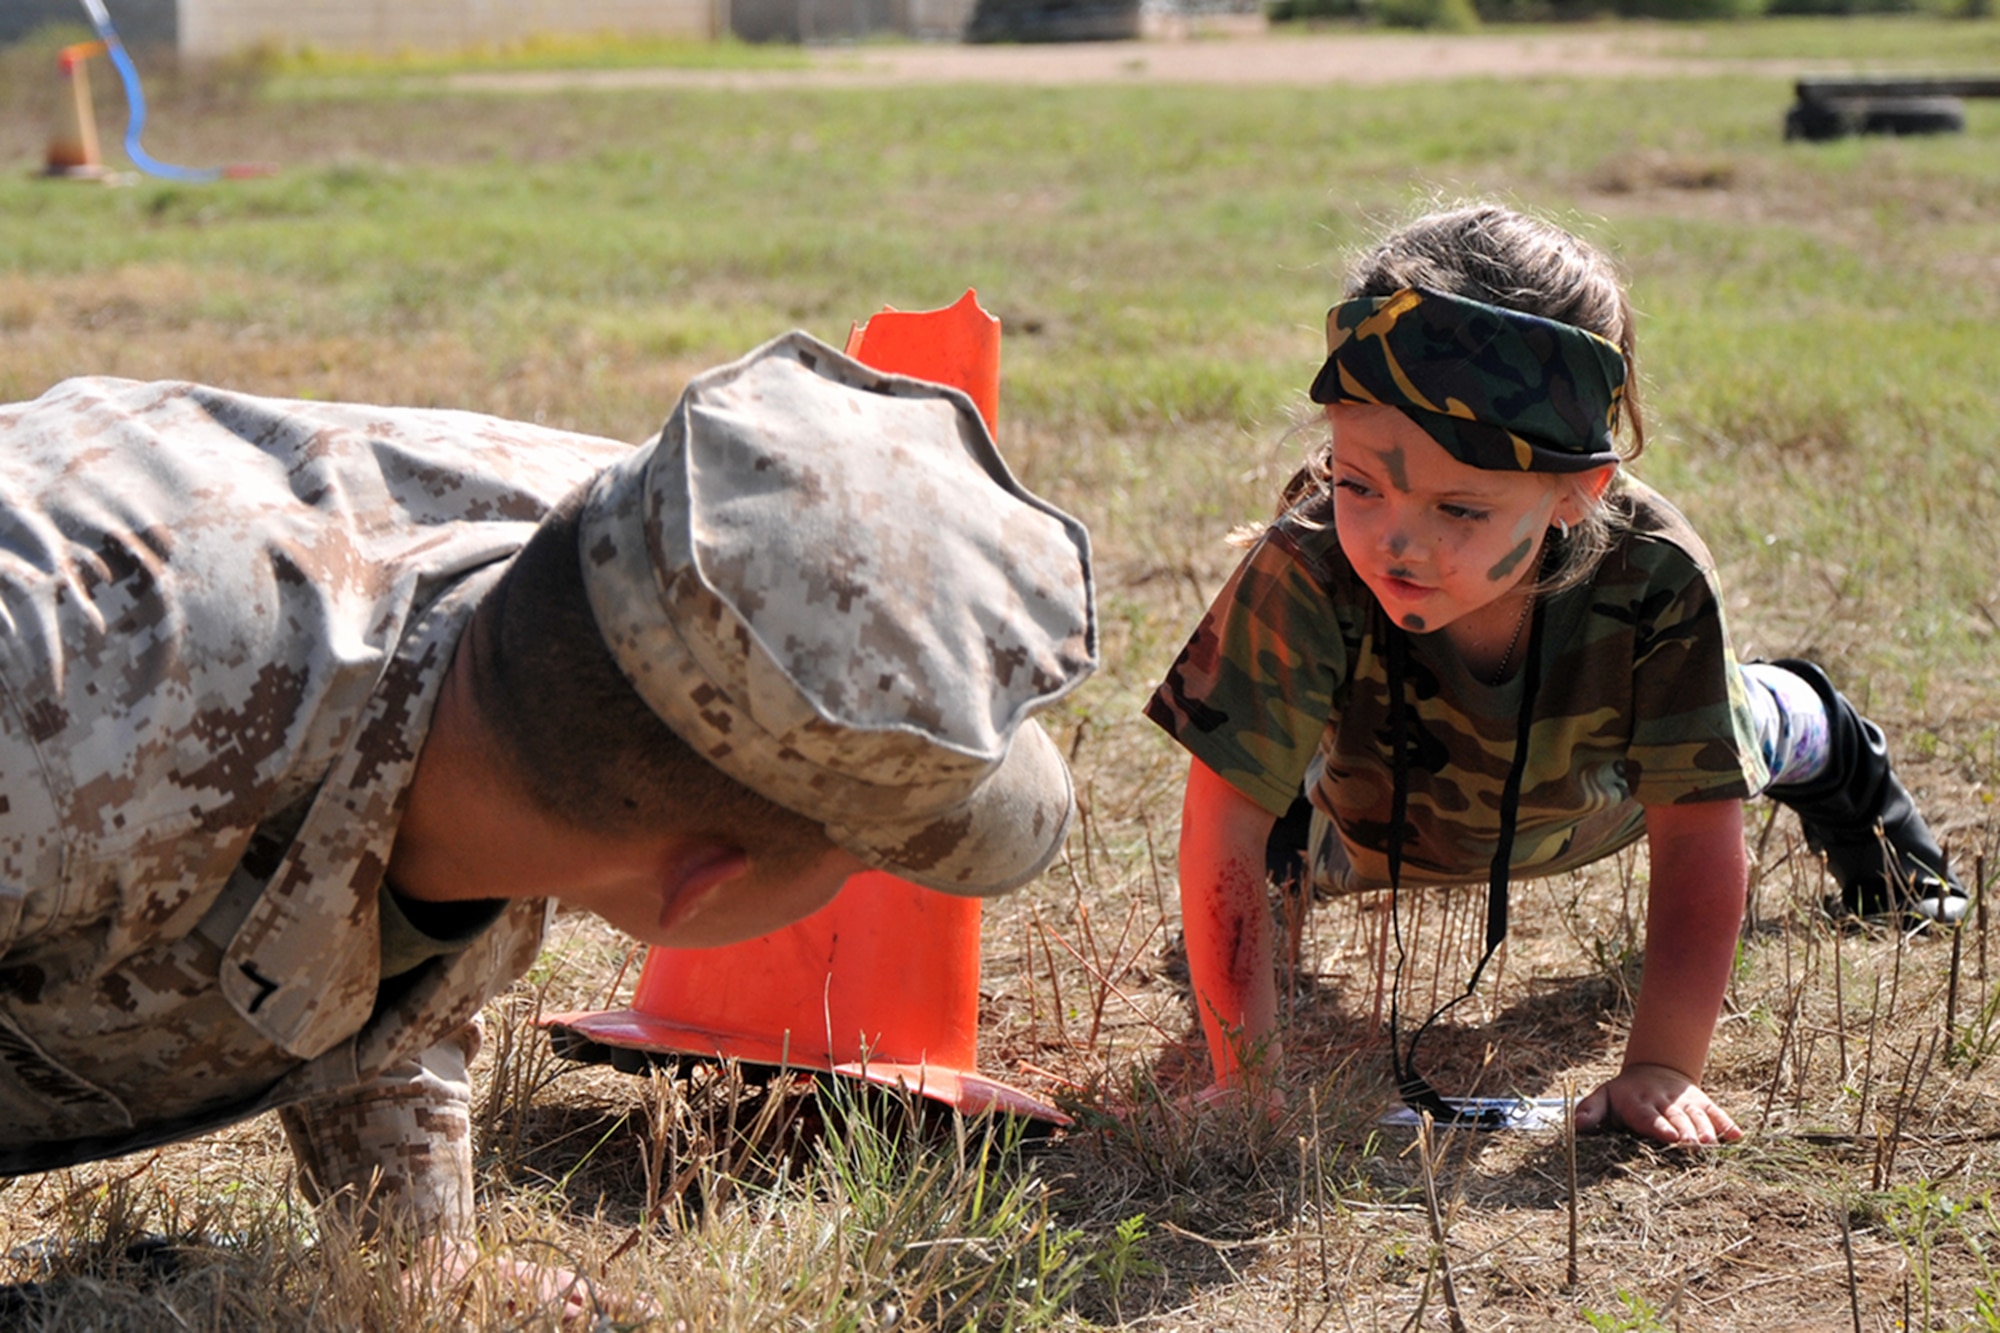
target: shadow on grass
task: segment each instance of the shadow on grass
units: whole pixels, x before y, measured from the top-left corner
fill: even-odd
[[[1373,978],[1306,973],[1290,986],[1283,1030],[1286,1065],[1273,1101],[1198,1101],[1210,1079],[1207,1052],[1189,1000],[1187,1027],[1122,1086],[1102,1089],[1078,1114],[1078,1127],[1050,1149],[1049,1159],[1063,1185],[1065,1216],[1088,1232],[1105,1235],[1136,1218],[1142,1233],[1115,1301],[1092,1313],[1127,1319],[1160,1315],[1210,1289],[1240,1284],[1244,1270],[1287,1244],[1301,1228],[1319,1228],[1330,1211],[1355,1206],[1405,1207],[1422,1194],[1409,1130],[1383,1126],[1379,1118],[1397,1104],[1386,1022],[1376,1020]],[[1607,1018],[1618,1012],[1623,995],[1613,977],[1595,973],[1509,986],[1510,999],[1488,1022],[1442,1016],[1420,1043],[1418,1066],[1448,1094],[1560,1095],[1564,1072],[1603,1059],[1616,1039]],[[1519,1134],[1448,1132],[1439,1170],[1459,1174],[1509,1145],[1487,1187],[1530,1207],[1560,1206],[1565,1188],[1561,1137],[1524,1146]],[[1622,1135],[1582,1142],[1579,1177],[1599,1180],[1650,1149]],[[1184,953],[1178,940],[1168,947],[1163,973],[1187,995]],[[1404,1041],[1430,1010],[1403,1019]],[[1089,1287],[1089,1299],[1110,1299],[1109,1283]]]
[[[1447,1095],[1561,1095],[1559,1079],[1566,1070],[1602,1059],[1614,1040],[1608,1021],[1625,1009],[1624,995],[1616,979],[1600,971],[1569,976],[1541,977],[1508,988],[1514,998],[1484,1023],[1461,1016],[1479,1003],[1479,996],[1441,1014],[1420,1039],[1417,1066]],[[1341,1067],[1370,1068],[1385,1087],[1394,1087],[1388,1024],[1389,1000],[1385,989],[1378,1015],[1374,978],[1301,972],[1294,977],[1284,1000],[1283,1036],[1291,1080],[1312,1080]],[[1209,1081],[1208,1056],[1192,1012],[1184,1038],[1163,1048],[1153,1064],[1152,1075],[1164,1087],[1194,1091]],[[1411,985],[1400,1003],[1400,1036],[1404,1046],[1434,1010],[1461,994],[1463,979],[1446,979],[1437,987]],[[1183,942],[1178,936],[1168,947],[1163,969],[1193,1010]],[[1486,994],[1494,983],[1490,972],[1480,994]]]
[[[1526,996],[1513,1000],[1484,1023],[1457,1017],[1459,1009],[1442,1015],[1421,1035],[1414,1064],[1447,1095],[1530,1096],[1562,1095],[1560,1080],[1566,1070],[1598,1060],[1609,1051],[1613,1038],[1605,1020],[1618,1012],[1622,1000],[1616,982],[1600,973],[1535,980]],[[1371,1031],[1366,1015],[1354,1017],[1335,1005],[1331,1014],[1321,1017],[1317,993],[1301,1005],[1304,1026],[1328,1021],[1349,1039],[1363,1043],[1375,1059],[1388,1059],[1388,1031]],[[1419,1003],[1406,1003],[1400,1016],[1400,1038],[1407,1053],[1411,1039],[1431,1011],[1428,994]]]
[[[1195,1107],[1191,1096],[1207,1084],[1207,1057],[1190,1009],[1183,1034],[1119,1077],[1126,1081],[1070,1103],[1075,1128],[1027,1147],[1022,1164],[1048,1181],[1052,1208],[1087,1259],[1069,1306],[1086,1318],[1119,1322],[1160,1316],[1207,1291],[1239,1285],[1247,1268],[1336,1209],[1355,1204],[1404,1206],[1421,1187],[1406,1133],[1377,1123],[1395,1101],[1386,1035],[1373,1016],[1373,981],[1305,973],[1291,989],[1286,1038],[1289,1066],[1280,1107],[1267,1115],[1242,1102]],[[618,1227],[684,1224],[728,1193],[774,1185],[814,1158],[836,1116],[856,1110],[854,1099],[817,1096],[810,1079],[770,1084],[750,1071],[678,1071],[678,1078],[599,1069],[563,1079],[560,1094],[537,1096],[510,1139],[521,1147],[505,1164],[508,1180],[577,1216],[592,1216]],[[1532,982],[1487,1022],[1440,1020],[1422,1043],[1421,1066],[1446,1091],[1545,1093],[1564,1070],[1602,1057],[1613,1038],[1604,1022],[1620,995],[1611,978],[1589,975]],[[921,1154],[951,1154],[952,1120],[887,1096],[868,1099],[868,1114]],[[1530,1206],[1551,1206],[1548,1155],[1536,1150],[1494,1185]],[[1459,1134],[1443,1158],[1456,1173],[1484,1159],[1497,1136]],[[1592,1177],[1616,1171],[1638,1146],[1601,1139],[1586,1149]]]
[[[921,1100],[877,1089],[836,1093],[816,1079],[793,1072],[689,1062],[664,1064],[659,1076],[579,1066],[561,1095],[541,1095],[515,1113],[519,1130],[508,1137],[515,1149],[491,1163],[524,1193],[541,1192],[573,1214],[625,1226],[698,1215],[722,1194],[769,1188],[793,1177],[844,1115],[867,1115],[880,1125],[906,1127],[914,1141],[949,1142],[949,1119]]]

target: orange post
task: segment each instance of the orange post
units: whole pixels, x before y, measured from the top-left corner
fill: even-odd
[[[92,41],[64,47],[58,54],[58,69],[62,82],[45,158],[44,174],[52,178],[100,179],[107,175],[102,163],[86,64],[88,57],[105,52],[104,43]]]
[[[831,904],[794,925],[741,944],[705,950],[650,949],[629,1010],[562,1015],[543,1021],[573,1050],[581,1043],[739,1060],[754,1065],[823,1071],[908,1089],[973,1114],[990,1108],[1067,1124],[1060,1111],[1024,1092],[976,1073],[981,901],[934,892],[873,870],[851,878]],[[969,289],[956,305],[929,313],[884,310],[852,329],[847,354],[880,370],[963,389],[992,429],[997,419],[1000,327]]]

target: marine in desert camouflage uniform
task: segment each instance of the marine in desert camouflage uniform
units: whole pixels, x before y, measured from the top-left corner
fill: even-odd
[[[963,394],[871,372],[798,333],[693,382],[658,441],[646,448],[463,413],[274,401],[189,385],[75,379],[0,415],[0,1175],[40,1171],[182,1139],[277,1108],[312,1192],[392,1202],[426,1231],[462,1232],[472,1219],[467,1073],[481,1006],[536,958],[553,897],[591,908],[655,943],[716,943],[761,932],[823,902],[849,870],[872,864],[951,893],[999,893],[1036,875],[1062,843],[1073,802],[1066,766],[1031,715],[1078,684],[1096,660],[1087,540],[1081,527],[1016,484]],[[514,681],[550,623],[531,611],[529,568],[578,594],[554,609],[582,627],[577,660],[603,660],[597,694],[639,720],[630,755],[564,755],[595,719]],[[697,774],[693,801],[625,790],[622,769],[656,751]],[[555,869],[518,868],[464,834],[547,829]],[[735,800],[773,840],[807,844],[765,852],[713,812]],[[559,776],[521,770],[539,731]]]

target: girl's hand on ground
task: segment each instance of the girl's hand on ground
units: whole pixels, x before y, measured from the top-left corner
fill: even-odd
[[[1663,1065],[1637,1064],[1628,1067],[1579,1102],[1575,1112],[1578,1132],[1621,1126],[1638,1135],[1672,1145],[1693,1146],[1737,1141],[1743,1133],[1727,1112],[1709,1098],[1693,1080],[1678,1070]]]

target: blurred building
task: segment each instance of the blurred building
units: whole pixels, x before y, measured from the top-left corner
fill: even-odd
[[[169,46],[190,57],[224,56],[260,46],[390,54],[405,50],[449,51],[540,36],[613,34],[709,39],[728,34],[756,42],[827,43],[894,34],[922,40],[1037,41],[1127,39],[1141,35],[1141,13],[1155,36],[1224,16],[1261,20],[1262,0],[105,0],[120,34],[130,47]],[[0,0],[0,44],[48,25],[88,26],[80,0]]]
[[[400,50],[453,50],[535,36],[617,34],[708,39],[730,30],[730,0],[105,0],[114,23],[128,46],[170,45],[187,56],[223,56],[262,45],[390,54]],[[0,41],[10,41],[51,23],[88,26],[88,15],[78,0],[0,0]]]
[[[124,42],[132,48],[178,44],[177,10],[182,0],[106,0],[107,7]],[[89,29],[88,11],[76,0],[0,0],[0,44],[14,42],[42,28],[57,25]]]
[[[1129,40],[1140,37],[1141,11],[1139,0],[979,0],[965,38],[977,42],[1047,42]]]
[[[926,40],[958,40],[966,31],[976,0],[724,0],[728,8],[728,31],[745,40],[809,43],[853,40],[881,34],[894,34]]]
[[[262,43],[387,54],[406,49],[447,51],[538,36],[613,34],[656,37],[712,38],[727,29],[728,0],[178,0],[180,51],[190,56],[220,55]]]

